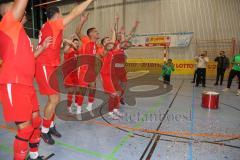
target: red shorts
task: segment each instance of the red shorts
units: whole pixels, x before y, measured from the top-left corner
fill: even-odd
[[[120,68],[116,67],[115,70],[115,71],[117,74],[116,75],[119,81],[120,80],[122,82],[127,82],[127,73],[125,67],[118,67]]]
[[[50,84],[54,86],[50,86],[49,81],[49,79],[51,75],[57,68],[56,66],[46,66],[38,64],[36,66],[36,75],[35,73],[36,80],[38,84],[40,93],[43,95],[49,95],[58,94],[58,84],[57,77],[54,77],[53,82]]]
[[[3,107],[3,114],[6,122],[23,122],[28,121],[32,119],[32,113],[35,112],[39,111],[39,105],[35,89],[31,86],[22,85],[18,84],[1,84],[0,87],[0,99],[2,103]]]
[[[116,76],[112,76],[108,74],[101,74],[102,81],[103,83],[103,87],[105,92],[109,93],[113,94],[111,93],[117,93],[115,92],[120,91],[121,88],[118,82],[117,83],[117,78]]]
[[[64,85],[67,87],[77,86],[78,84],[78,74],[77,76],[78,73],[79,72],[75,71],[73,72],[64,79]]]
[[[79,84],[81,87],[85,87],[89,86],[89,83],[92,83],[96,81],[96,72],[95,74],[94,70],[89,70],[86,68],[82,68],[82,66],[79,70],[78,74],[78,78]]]

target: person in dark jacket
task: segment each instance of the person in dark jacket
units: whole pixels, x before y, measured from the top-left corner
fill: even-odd
[[[217,62],[217,72],[216,81],[215,85],[218,85],[220,79],[220,85],[222,85],[224,77],[225,72],[226,70],[229,66],[230,62],[228,57],[226,57],[225,52],[226,51],[220,51],[220,55],[219,56],[215,58],[215,62]]]

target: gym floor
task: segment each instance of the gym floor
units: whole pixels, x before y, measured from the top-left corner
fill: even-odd
[[[116,121],[110,120],[106,114],[94,119],[87,121],[79,121],[75,119],[68,120],[62,113],[59,113],[57,121],[58,130],[62,133],[63,137],[56,140],[56,144],[52,146],[46,145],[42,140],[40,148],[40,153],[45,156],[56,154],[49,160],[139,160],[143,159],[150,160],[219,160],[240,160],[240,112],[239,97],[236,96],[235,91],[237,84],[233,82],[232,91],[225,93],[221,92],[225,85],[216,87],[213,85],[215,81],[207,80],[207,88],[195,88],[190,79],[177,78],[172,78],[172,86],[166,89],[163,88],[161,81],[152,79],[144,84],[136,86],[129,84],[127,96],[130,105],[121,106],[121,110],[125,112],[126,116],[121,119]],[[5,123],[2,116],[2,107],[0,107],[0,160],[8,160],[12,159],[12,143],[15,133],[14,125]],[[204,90],[208,90],[220,92],[220,102],[218,110],[209,110],[201,107],[201,94]],[[42,107],[45,104],[47,99],[39,95],[39,100]],[[95,107],[98,107],[101,100],[97,98]],[[151,94],[151,90],[159,90],[158,94]],[[142,92],[142,96],[137,96],[137,92]],[[130,101],[136,98],[136,103]],[[63,94],[62,99],[67,98]]]

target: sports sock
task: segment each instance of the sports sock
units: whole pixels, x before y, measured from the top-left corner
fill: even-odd
[[[31,136],[29,141],[30,153],[29,153],[31,158],[34,159],[36,159],[38,156],[38,151],[40,140],[40,133],[41,135],[40,127],[42,120],[40,116],[33,118],[32,121],[32,125],[34,129],[32,136]]]
[[[43,121],[42,130],[41,128],[42,133],[48,133],[49,131],[50,125],[51,127],[52,119],[47,120],[47,119],[44,118]]]
[[[14,160],[25,160],[26,157],[28,153],[28,143],[30,138],[33,133],[34,129],[32,126],[28,126],[20,130],[18,130],[17,134],[14,141]]]

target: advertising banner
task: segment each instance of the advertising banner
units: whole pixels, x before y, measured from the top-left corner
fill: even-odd
[[[162,47],[166,46],[171,47],[185,47],[189,46],[193,36],[193,32],[182,32],[178,33],[168,33],[154,34],[150,34],[136,35],[132,38],[131,43],[132,43],[132,47]]]
[[[150,71],[150,72],[160,74],[162,69],[163,61],[162,59],[128,59],[126,66],[128,71],[132,72],[141,70]],[[173,59],[173,63],[175,67],[175,72],[174,70],[173,75],[193,75],[195,68],[196,62],[193,60],[177,60]],[[207,66],[207,75],[211,77],[215,77],[216,75],[217,64],[213,61],[210,61]],[[227,74],[229,71],[228,69]]]

